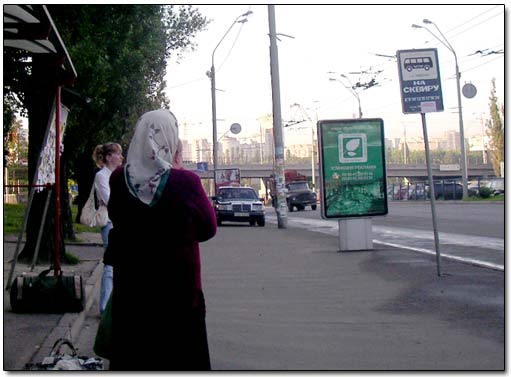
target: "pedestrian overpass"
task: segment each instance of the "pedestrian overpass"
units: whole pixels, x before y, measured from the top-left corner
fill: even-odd
[[[387,178],[406,178],[411,181],[418,180],[427,180],[428,176],[426,165],[394,164],[387,164]],[[272,165],[220,165],[217,167],[223,169],[236,168],[240,169],[241,178],[269,178],[274,171]],[[435,179],[445,179],[461,177],[461,170],[452,167],[450,168],[445,165],[432,164],[432,174]],[[467,173],[469,179],[485,178],[496,176],[490,163],[489,164],[468,166]],[[291,164],[285,165],[285,169],[295,169],[300,173],[308,177],[312,177],[312,166],[301,164]],[[185,164],[185,168],[193,170],[202,178],[213,178],[212,170],[197,170],[197,164]],[[314,171],[315,178],[319,180],[319,168],[316,164]]]

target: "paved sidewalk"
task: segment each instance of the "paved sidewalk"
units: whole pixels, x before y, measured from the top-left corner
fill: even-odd
[[[70,339],[76,345],[79,334],[82,329],[87,314],[96,303],[99,292],[99,287],[103,264],[101,263],[103,252],[100,233],[81,233],[76,236],[83,242],[66,245],[66,251],[78,257],[81,262],[76,265],[61,265],[64,273],[81,275],[85,283],[86,309],[80,313],[50,314],[15,313],[11,312],[9,293],[5,288],[11,268],[11,261],[16,249],[17,236],[8,236],[4,238],[4,286],[4,295],[3,330],[4,337],[3,364],[3,370],[22,370],[25,364],[39,362],[48,355],[54,343],[58,338],[63,337]],[[30,266],[18,262],[12,279],[24,272],[30,273]],[[33,275],[47,268],[47,266],[36,266]],[[79,354],[94,356],[90,351],[79,350]]]
[[[278,229],[274,223],[263,227],[233,224],[220,227],[216,237],[201,245],[203,284],[206,299],[208,335],[213,370],[269,370],[273,371],[356,370],[505,370],[504,272],[487,269],[442,259],[442,277],[437,277],[434,257],[395,248],[376,245],[373,251],[337,252],[338,241],[336,237],[299,229]],[[92,309],[83,313],[81,322],[70,314],[62,316],[37,316],[36,320],[10,313],[9,303],[4,301],[4,369],[15,369],[36,356],[44,355],[55,331],[63,331],[71,321],[81,330],[73,340],[80,350],[80,354],[93,356],[92,347],[98,322],[97,303],[91,302]],[[80,257],[89,255],[96,268],[89,268],[91,285],[102,253],[101,247],[82,247]],[[4,272],[7,265],[4,251]],[[42,344],[36,354],[33,349]]]
[[[443,260],[442,277],[437,277],[434,257],[377,244],[373,251],[338,252],[338,237],[297,229],[278,229],[274,223],[263,228],[232,224],[220,228],[216,237],[201,246],[203,279],[207,308],[208,335],[213,369],[222,370],[503,370],[505,365],[504,272]]]

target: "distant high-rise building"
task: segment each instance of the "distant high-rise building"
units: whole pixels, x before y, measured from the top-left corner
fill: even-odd
[[[186,162],[194,160],[192,152],[192,145],[188,140],[184,140],[183,138],[182,143],[183,147],[182,151],[183,157],[183,161],[187,161]]]
[[[274,146],[273,129],[271,128],[266,128],[268,129],[264,129],[264,134],[263,155],[263,161],[269,162],[273,162],[274,154]]]
[[[192,157],[193,155],[196,162],[212,162],[212,150],[211,145],[207,139],[194,139],[192,146]]]
[[[239,161],[240,153],[240,143],[237,138],[233,137],[225,136],[220,143],[222,146],[222,155],[220,159],[223,163],[227,164],[231,164],[235,162],[235,161]]]
[[[446,143],[446,149],[451,150],[460,150],[460,135],[458,131],[450,130],[449,131],[445,131],[444,136]]]

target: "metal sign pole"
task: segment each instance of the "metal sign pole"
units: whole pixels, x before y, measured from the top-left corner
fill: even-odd
[[[435,192],[431,166],[429,145],[425,113],[421,113],[422,122],[424,138],[428,178],[430,189],[430,198],[433,227],[436,256],[437,270],[437,275],[441,277],[440,264],[440,259],[439,238],[437,228],[436,205]]]
[[[440,277],[440,257],[435,202],[435,192],[431,165],[425,113],[430,112],[438,112],[444,109],[437,49],[427,49],[398,50],[396,55],[397,57],[401,90],[401,95],[403,114],[421,113],[423,129],[428,176],[430,191],[430,198],[433,226],[437,266],[437,273]]]

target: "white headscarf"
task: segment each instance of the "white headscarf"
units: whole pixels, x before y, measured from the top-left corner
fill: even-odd
[[[125,170],[126,183],[131,193],[144,203],[153,206],[159,199],[167,181],[173,158],[179,142],[177,118],[169,111],[161,109],[145,113],[139,119],[136,125],[135,133],[128,149]]]

